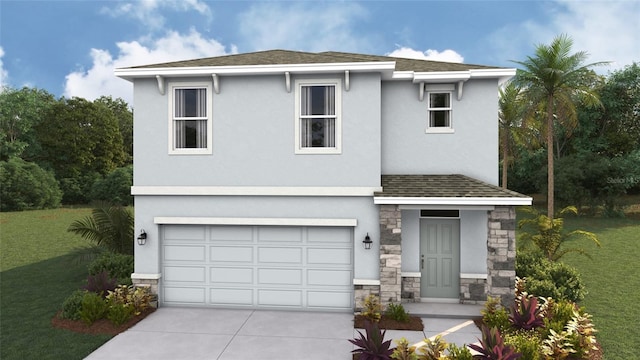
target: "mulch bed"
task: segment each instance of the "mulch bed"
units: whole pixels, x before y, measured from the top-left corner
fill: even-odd
[[[393,330],[402,330],[423,331],[424,327],[423,323],[421,318],[413,316],[409,316],[409,321],[405,323],[397,321],[383,314],[378,324],[380,329]],[[364,329],[367,318],[362,315],[354,315],[354,328]]]
[[[82,320],[75,320],[63,319],[59,317],[60,311],[52,318],[51,323],[53,327],[68,330],[75,332],[96,335],[101,334],[112,335],[116,335],[130,328],[145,318],[156,310],[155,308],[149,308],[140,314],[140,315],[132,317],[129,321],[121,325],[115,325],[110,321],[106,319],[101,319],[90,325],[85,324]]]

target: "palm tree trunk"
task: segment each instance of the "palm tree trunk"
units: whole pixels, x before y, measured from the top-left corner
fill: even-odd
[[[548,218],[554,219],[554,156],[553,149],[554,145],[553,128],[553,94],[549,94],[547,101],[547,141],[548,150],[547,148],[548,169],[547,214]]]
[[[508,140],[507,135],[503,133],[502,139],[503,145],[503,153],[502,176],[502,187],[503,189],[507,189],[507,181],[508,159]],[[505,132],[507,131],[506,129]]]

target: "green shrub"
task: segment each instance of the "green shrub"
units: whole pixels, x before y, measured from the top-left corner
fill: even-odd
[[[0,161],[0,178],[2,182],[2,186],[0,186],[0,211],[18,211],[39,209],[56,208],[60,205],[62,194],[59,185],[54,176],[51,172],[46,171],[34,163],[28,162],[18,158],[13,158],[6,161]]]
[[[405,310],[402,304],[400,304],[390,303],[385,311],[385,315],[397,321],[405,323],[409,321],[409,315]]]
[[[93,184],[101,178],[100,174],[96,172],[89,172],[73,177],[66,177],[59,179],[61,189],[63,193],[62,199],[62,203],[67,204],[87,204],[91,201],[90,194]]]
[[[466,346],[459,347],[455,344],[454,343],[450,343],[447,349],[448,350],[448,354],[447,359],[456,360],[473,360],[473,356],[470,351]]]
[[[131,187],[133,183],[133,170],[132,166],[115,169],[115,170],[102,179],[98,179],[93,185],[91,189],[91,200],[105,201],[124,206],[128,206],[133,204],[133,197],[131,194]]]
[[[107,313],[108,309],[108,305],[106,301],[99,295],[95,293],[91,292],[86,292],[83,297],[81,305],[82,305],[80,312],[80,318],[88,325],[90,325],[96,321],[100,319],[104,318]]]
[[[114,325],[119,325],[123,324],[133,317],[135,310],[134,306],[130,304],[126,304],[112,303],[109,307],[107,314],[107,319],[111,321]]]
[[[503,307],[500,303],[500,299],[496,298],[488,297],[488,298],[481,313],[483,317],[483,321],[488,328],[497,328],[500,332],[504,332],[510,329],[511,325],[509,319],[509,313],[507,309]]]
[[[80,320],[80,312],[82,308],[82,303],[84,296],[86,292],[83,290],[75,290],[71,295],[67,297],[63,303],[62,307],[62,311],[60,315],[63,319],[76,320]]]
[[[90,275],[96,275],[104,271],[112,278],[117,279],[117,283],[121,285],[131,285],[131,275],[134,271],[134,259],[133,255],[120,254],[108,251],[103,253],[97,258],[89,264],[88,269]]]
[[[566,300],[577,302],[583,299],[586,294],[585,286],[578,271],[574,268],[561,262],[551,262],[536,252],[527,252],[519,251],[516,260],[516,276],[526,279],[525,291],[532,295],[543,297],[550,297],[557,300]]]
[[[380,303],[379,298],[375,295],[371,294],[366,297],[364,301],[363,310],[361,314],[373,322],[378,322],[381,318],[382,306]]]
[[[535,331],[517,331],[512,333],[508,333],[504,335],[504,343],[513,347],[517,352],[522,354],[521,360],[540,360],[541,358],[540,349],[542,345],[542,341]]]

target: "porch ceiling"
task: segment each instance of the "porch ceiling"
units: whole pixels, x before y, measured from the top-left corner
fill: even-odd
[[[427,205],[531,205],[532,198],[522,194],[495,186],[467,176],[456,174],[449,175],[383,175],[381,180],[383,191],[374,193],[374,203],[379,204],[404,204]]]

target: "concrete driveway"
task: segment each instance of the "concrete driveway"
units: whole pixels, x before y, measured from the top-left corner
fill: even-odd
[[[353,313],[328,313],[283,311],[180,308],[162,307],[130,329],[118,335],[91,354],[86,359],[94,360],[135,359],[174,360],[187,359],[191,360],[206,359],[222,360],[267,359],[351,359],[350,352],[353,347],[347,340],[353,337]]]

